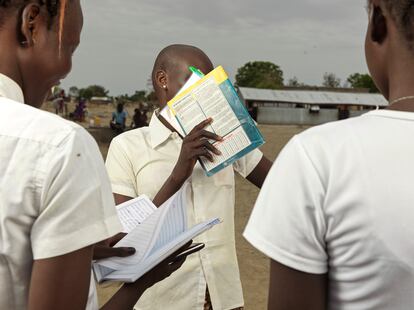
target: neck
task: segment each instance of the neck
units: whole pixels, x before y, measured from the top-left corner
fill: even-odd
[[[390,103],[399,99],[404,98],[407,98],[391,105],[388,109],[397,110],[410,112],[414,112],[414,98],[412,98],[414,96],[414,63],[412,60],[413,56],[412,51],[403,51],[399,50],[398,53],[393,59],[397,59],[399,60],[389,65],[389,90],[388,97]],[[411,97],[410,99],[405,97]]]
[[[17,52],[11,48],[0,48],[0,72],[8,77],[14,81],[23,89],[23,81],[22,77],[16,57]],[[0,31],[0,41],[2,45],[13,47],[14,46],[14,42],[8,38],[6,33]]]

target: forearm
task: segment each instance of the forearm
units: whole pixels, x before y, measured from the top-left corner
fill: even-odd
[[[259,163],[252,172],[246,179],[259,188],[261,188],[272,166],[273,162],[268,159],[267,159],[264,155]]]
[[[170,176],[161,188],[160,190],[155,197],[154,196],[153,203],[158,207],[159,207],[171,197],[180,190],[180,189],[183,185],[185,181],[186,180],[181,180],[176,178],[173,173]]]
[[[126,284],[100,309],[105,310],[124,310],[133,309],[134,306],[149,286],[145,283],[139,281],[139,280],[135,283],[130,284]]]

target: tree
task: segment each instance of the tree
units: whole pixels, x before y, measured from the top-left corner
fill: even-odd
[[[249,87],[265,89],[278,89],[282,87],[284,81],[283,76],[283,72],[278,65],[270,62],[258,61],[253,62],[249,62],[242,67],[238,69],[236,77],[236,83],[235,83],[237,87]]]
[[[142,102],[146,101],[146,91],[142,90],[140,91],[135,91],[135,94],[131,96],[129,96],[129,100],[133,102]]]
[[[296,76],[294,77],[290,79],[289,78],[288,85],[288,86],[293,87],[299,87],[300,85],[300,84],[297,77]]]
[[[355,73],[351,75],[350,75],[347,80],[349,84],[350,84],[352,88],[362,88],[369,89],[370,94],[371,93],[378,93],[379,91],[370,75],[366,74]]]
[[[93,85],[86,88],[83,88],[79,90],[79,96],[86,99],[90,100],[93,97],[107,97],[109,93],[108,89],[107,91],[103,86],[95,85]]]
[[[325,87],[332,88],[336,88],[340,87],[341,81],[334,73],[325,73],[323,77],[323,86]]]
[[[69,88],[69,96],[72,97],[76,98],[79,97],[79,91],[78,87],[74,86],[73,86]]]

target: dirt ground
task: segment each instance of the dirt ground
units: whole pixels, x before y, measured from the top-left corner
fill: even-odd
[[[257,197],[259,190],[242,178],[238,176],[236,178],[236,211],[235,215],[236,233],[236,244],[245,300],[245,310],[257,310],[266,309],[267,301],[268,275],[269,271],[269,260],[264,256],[253,248],[242,236],[243,231],[245,227]],[[261,148],[264,153],[269,159],[274,160],[287,142],[295,135],[306,129],[305,127],[293,126],[284,126],[260,125],[259,127],[266,140],[266,144]],[[104,157],[105,157],[108,149],[111,138],[111,134],[110,130],[104,130],[97,128],[88,128],[88,121],[83,124],[97,140]],[[113,106],[97,106],[89,106],[89,114],[93,117],[100,117],[102,127],[108,127],[110,116],[114,108]],[[108,299],[113,292],[106,291],[100,294],[100,299]],[[127,108],[130,118],[133,114],[134,106],[128,106]],[[53,111],[52,104],[46,104],[45,109]],[[69,105],[69,111],[73,110],[74,104]],[[130,120],[126,123],[130,124]]]

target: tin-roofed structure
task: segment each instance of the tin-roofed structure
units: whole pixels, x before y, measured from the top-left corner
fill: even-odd
[[[385,108],[389,105],[387,101],[381,94],[328,91],[306,90],[274,90],[239,87],[239,94],[251,114],[259,123],[278,124],[316,125],[340,119],[351,117],[358,116],[371,110],[381,108]]]

